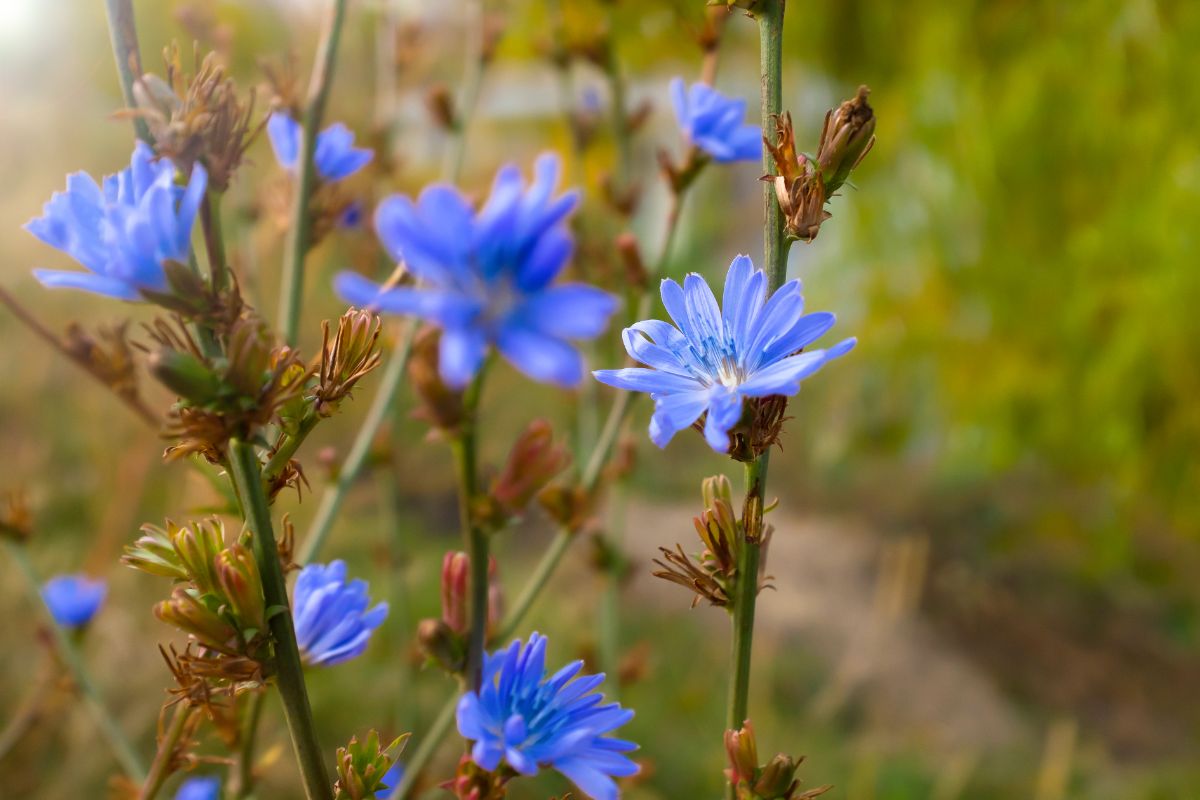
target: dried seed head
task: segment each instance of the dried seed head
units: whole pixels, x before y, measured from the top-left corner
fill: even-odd
[[[356,383],[379,365],[381,358],[377,346],[381,331],[381,321],[373,312],[351,308],[339,318],[336,333],[330,341],[328,320],[322,323],[323,343],[317,384],[313,399],[316,412],[322,416],[331,416],[336,410],[341,401],[349,397]]]
[[[827,196],[831,196],[844,184],[852,170],[858,166],[873,146],[875,139],[875,118],[872,109],[867,101],[869,90],[865,85],[859,87],[855,97],[842,103],[838,108],[827,113],[817,152],[817,161]]]

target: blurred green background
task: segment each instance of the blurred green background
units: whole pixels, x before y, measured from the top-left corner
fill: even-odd
[[[770,566],[777,590],[763,595],[752,710],[763,751],[805,753],[804,779],[848,800],[928,798],[1191,798],[1200,796],[1200,554],[1196,521],[1200,516],[1200,276],[1199,3],[1144,0],[1074,2],[795,0],[787,8],[785,95],[803,147],[813,150],[825,110],[869,84],[879,140],[814,243],[792,247],[791,275],[803,278],[810,307],[838,311],[840,331],[860,337],[857,351],[806,385],[772,469],[770,492],[781,497]],[[498,164],[556,148],[587,195],[578,223],[581,271],[613,271],[613,236],[628,226],[650,260],[658,251],[666,200],[655,152],[681,152],[665,89],[670,77],[699,75],[703,0],[564,0],[562,18],[540,0],[487,1],[504,31],[468,135],[463,186],[482,194]],[[0,489],[27,488],[37,513],[33,558],[43,574],[84,569],[111,580],[110,601],[84,643],[100,684],[147,754],[168,675],[154,648],[173,634],[148,612],[162,586],[115,563],[141,523],[199,515],[213,496],[184,465],[161,466],[162,440],[5,312],[0,313]],[[129,124],[109,117],[121,104],[101,3],[3,0],[0,24],[0,283],[50,328],[152,319],[152,310],[41,289],[28,270],[67,262],[19,229],[72,171],[112,172],[128,159]],[[622,590],[623,702],[638,710],[628,736],[643,744],[646,776],[626,793],[632,798],[718,797],[728,626],[721,611],[688,608],[689,596],[648,576],[656,546],[691,541],[699,478],[731,468],[690,435],[660,453],[640,438],[638,467],[606,518],[627,549],[632,571]],[[444,444],[426,441],[405,391],[375,465],[353,493],[323,557],[346,557],[394,613],[364,658],[311,676],[317,713],[328,749],[371,727],[422,734],[450,685],[435,669],[421,669],[410,640],[414,620],[436,614],[440,554],[457,543],[452,477]],[[440,174],[446,138],[424,107],[431,86],[459,84],[475,4],[352,2],[329,112],[389,156],[353,187],[367,204],[388,191],[414,192]],[[159,50],[172,40],[218,50],[243,87],[259,86],[259,108],[270,100],[258,62],[297,55],[297,75],[307,76],[322,2],[136,2],[145,69],[160,72]],[[115,766],[85,711],[62,685],[42,697],[35,723],[0,758],[0,797],[99,797]],[[761,254],[758,165],[709,168],[693,193],[669,270],[719,277],[735,253]],[[261,140],[224,206],[233,262],[250,302],[273,314],[281,250],[277,169]],[[624,221],[602,198],[615,162],[605,74],[581,57],[559,72],[548,58],[556,43],[583,46],[610,29],[631,108],[650,102],[651,114],[634,139],[632,177],[644,191],[635,215]],[[19,716],[51,664],[15,569],[0,561],[0,726]],[[576,546],[528,625],[552,634],[554,660],[595,654],[595,612],[604,587],[586,540]],[[540,413],[570,431],[587,400],[524,383],[505,368],[487,389],[484,456],[495,463],[520,427]],[[368,229],[334,233],[310,259],[304,342],[312,353],[321,320],[341,311],[328,279],[347,264],[375,274],[380,256]],[[280,502],[303,532],[334,459],[345,453],[375,385],[369,377],[343,415],[322,428],[301,453],[313,491]],[[753,22],[735,13],[726,22],[716,86],[757,106],[757,35]],[[514,596],[551,532],[536,516],[500,539],[505,585]],[[271,703],[264,733],[264,798],[298,796],[279,708]],[[573,143],[566,115],[600,104],[586,148]],[[513,798],[544,798],[567,788],[551,779],[514,784]],[[597,366],[616,364],[615,336],[592,355]],[[447,775],[457,754],[451,744],[432,773]],[[171,398],[148,386],[157,408]]]

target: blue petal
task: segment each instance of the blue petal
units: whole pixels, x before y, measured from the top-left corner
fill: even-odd
[[[703,388],[703,384],[692,378],[645,368],[623,368],[615,370],[598,370],[593,372],[594,377],[602,383],[621,389],[659,394],[670,394],[691,392]]]
[[[564,388],[573,388],[581,382],[584,374],[582,357],[574,347],[562,340],[520,327],[511,325],[503,327],[497,341],[498,348],[508,361],[524,373],[537,380],[554,384]]]
[[[114,278],[88,273],[39,269],[35,269],[32,274],[47,288],[73,288],[129,301],[137,301],[142,299],[136,288],[127,282]]]
[[[567,339],[591,339],[597,337],[607,329],[609,319],[618,307],[618,300],[608,293],[589,285],[581,284],[563,284],[546,289],[531,298],[523,305],[522,314],[537,330],[551,336]]]
[[[792,396],[800,390],[800,381],[819,370],[827,360],[827,353],[822,350],[815,350],[780,360],[756,372],[745,382],[738,387],[739,394],[748,397],[761,397],[773,395]]]
[[[696,389],[692,391],[655,397],[655,411],[650,422],[650,436],[655,445],[663,449],[676,433],[691,426],[705,410],[709,401],[709,389]]]
[[[593,800],[616,800],[620,797],[616,784],[610,777],[599,770],[582,758],[570,758],[556,761],[554,767],[573,782],[580,790]]]
[[[284,112],[275,112],[269,118],[266,126],[269,139],[277,161],[283,168],[291,170],[295,169],[298,158],[299,142],[301,131],[300,124]]]
[[[715,386],[710,395],[704,434],[709,445],[715,452],[726,453],[730,450],[729,431],[740,419],[742,412],[742,397],[736,392]]]
[[[475,327],[443,328],[439,344],[439,373],[444,383],[452,389],[464,389],[479,371],[487,352],[487,342],[481,330]]]

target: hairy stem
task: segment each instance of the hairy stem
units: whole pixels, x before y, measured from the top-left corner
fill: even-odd
[[[302,117],[295,189],[281,285],[279,323],[285,342],[295,344],[297,337],[304,279],[304,266],[310,243],[311,220],[308,205],[317,180],[314,158],[317,137],[321,126],[333,76],[338,46],[345,14],[346,0],[332,0],[329,19],[319,46],[311,75],[308,96]]]
[[[361,472],[369,455],[374,438],[387,417],[405,371],[417,327],[411,320],[406,325],[396,346],[382,372],[378,390],[333,485],[325,489],[314,517],[297,557],[298,563],[305,564],[314,558],[326,540],[347,493]]]
[[[56,649],[61,661],[70,674],[80,694],[84,699],[123,770],[129,778],[139,784],[144,781],[147,773],[143,762],[103,699],[84,662],[68,630],[59,625],[48,612],[41,597],[41,584],[26,551],[22,545],[6,541],[8,552],[25,580],[25,587],[31,603],[45,610],[45,623],[52,635]]]
[[[123,98],[126,106],[131,109],[137,107],[133,92],[134,83],[141,75],[141,62],[134,14],[131,0],[105,0],[108,25],[112,48],[120,80]],[[133,116],[132,121],[137,138],[153,146],[153,141],[146,120],[139,116]]]
[[[172,760],[180,740],[187,728],[190,719],[196,711],[186,703],[180,703],[176,708],[168,728],[158,743],[158,748],[147,778],[143,784],[137,800],[154,800],[165,782],[173,772]]]
[[[301,772],[308,800],[331,800],[331,784],[313,720],[283,574],[279,560],[267,499],[264,493],[259,462],[252,446],[237,439],[230,441],[229,457],[234,483],[240,497],[245,520],[251,531],[254,555],[261,575],[271,634],[274,640],[278,687],[294,749]]]

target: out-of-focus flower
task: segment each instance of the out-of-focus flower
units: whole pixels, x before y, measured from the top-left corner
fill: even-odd
[[[186,262],[194,220],[207,184],[207,173],[201,164],[195,165],[186,188],[175,184],[175,166],[167,159],[155,161],[151,149],[140,141],[136,146],[129,167],[116,174],[105,177],[101,187],[88,173],[80,172],[68,176],[66,192],[57,192],[43,208],[43,215],[27,223],[24,228],[45,243],[70,255],[90,272],[36,269],[33,275],[46,286],[74,288],[131,301],[142,300],[146,293],[165,294],[169,289],[164,261]]]
[[[175,800],[219,800],[221,783],[220,778],[213,776],[189,778],[182,783],[175,796]]]
[[[375,797],[381,800],[392,797],[392,792],[404,778],[405,770],[404,764],[397,760],[388,770],[385,774],[382,780],[385,790],[379,791]]]
[[[373,159],[373,150],[354,147],[355,134],[342,123],[335,123],[318,134],[314,156],[314,164],[318,174],[324,181],[337,181],[348,177],[366,166]],[[276,112],[268,119],[267,132],[277,160],[281,166],[290,171],[296,170],[299,153],[301,133],[301,124],[284,112]]]
[[[571,257],[574,243],[564,219],[579,201],[577,191],[553,196],[560,172],[559,157],[548,153],[537,160],[533,182],[528,187],[515,165],[505,166],[497,174],[489,200],[476,212],[465,196],[452,186],[439,184],[425,188],[416,202],[405,196],[390,196],[378,206],[375,217],[376,232],[393,258],[402,263],[426,286],[385,288],[357,274],[344,271],[334,283],[342,298],[359,307],[420,317],[440,326],[439,371],[444,382],[453,389],[464,388],[480,369],[489,347],[494,346],[516,367],[534,379],[568,387],[578,384],[584,375],[582,357],[568,340],[592,339],[604,331],[617,306],[616,299],[595,287],[576,283],[551,285]]]
[[[762,132],[759,126],[745,123],[746,103],[744,99],[727,97],[706,84],[696,83],[686,90],[684,80],[675,77],[670,84],[671,99],[678,124],[688,140],[719,162],[730,162],[762,159]]]
[[[56,623],[67,628],[79,628],[85,626],[96,614],[104,601],[107,591],[107,584],[102,580],[89,578],[83,575],[61,575],[52,578],[43,585],[41,592],[42,598]]]
[[[470,757],[481,768],[493,772],[504,762],[520,775],[533,775],[546,766],[554,768],[575,783],[582,792],[595,800],[615,800],[619,793],[613,778],[636,774],[639,767],[624,754],[637,748],[635,744],[605,735],[631,720],[633,713],[615,703],[602,705],[603,696],[593,691],[603,682],[604,675],[577,677],[583,662],[574,662],[547,678],[545,666],[546,638],[534,632],[526,646],[515,640],[506,650],[486,656],[480,690],[465,693],[456,709],[459,734],[474,742]]]
[[[364,652],[374,630],[382,624],[388,613],[388,603],[380,603],[369,610],[368,583],[359,579],[347,582],[347,569],[344,561],[336,560],[327,565],[310,564],[301,571],[296,583],[293,611],[297,640],[305,663],[316,666],[330,666],[355,658]]]
[[[662,281],[661,298],[675,325],[659,320],[640,321],[624,331],[623,340],[631,358],[647,366],[594,372],[599,381],[621,389],[650,393],[656,404],[649,430],[654,443],[663,448],[677,432],[691,426],[707,411],[703,434],[715,452],[730,452],[730,430],[742,419],[743,399],[797,394],[801,380],[818,371],[825,363],[851,350],[857,341],[848,338],[828,350],[801,351],[831,328],[836,318],[826,311],[804,315],[800,281],[789,281],[767,299],[766,277],[745,255],[733,259],[726,278],[722,310],[705,280],[695,273],[688,275],[682,287],[671,279]]]

